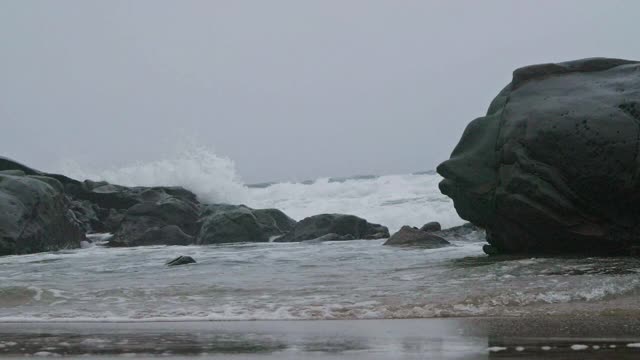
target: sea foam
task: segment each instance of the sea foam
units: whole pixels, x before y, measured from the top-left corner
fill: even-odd
[[[190,145],[169,158],[102,170],[85,169],[72,161],[65,161],[60,171],[69,176],[80,179],[104,180],[112,183],[130,186],[182,186],[194,192],[202,202],[242,204],[257,208],[278,208],[297,220],[320,213],[345,213],[360,216],[370,221],[387,226],[394,231],[405,225],[420,226],[429,221],[440,221],[444,227],[459,225],[463,222],[457,215],[450,199],[440,193],[437,186],[442,177],[432,172],[409,174],[357,177],[336,179],[324,178],[302,182],[281,182],[259,187],[251,187],[244,184],[236,170],[234,160],[219,156],[206,147]]]

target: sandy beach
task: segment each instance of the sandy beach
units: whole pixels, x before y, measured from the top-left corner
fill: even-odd
[[[143,322],[121,323],[0,323],[0,353],[3,357],[42,356],[113,357],[129,356],[142,358],[160,356],[171,358],[211,356],[221,358],[244,359],[516,359],[611,359],[634,359],[640,356],[640,319],[619,317],[572,317],[526,318],[482,318],[336,321],[240,321],[218,322]]]

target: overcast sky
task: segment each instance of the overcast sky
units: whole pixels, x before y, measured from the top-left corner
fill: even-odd
[[[170,156],[185,138],[192,138],[234,160],[241,177],[248,182],[350,175],[401,173],[431,169],[448,157],[468,122],[484,113],[490,101],[509,80],[514,68],[528,64],[600,56],[640,59],[638,20],[640,1],[539,0],[535,1],[375,1],[371,0],[301,1],[176,1],[72,1],[0,0],[0,153],[41,169],[55,170],[61,159],[72,159],[92,168],[105,168]]]

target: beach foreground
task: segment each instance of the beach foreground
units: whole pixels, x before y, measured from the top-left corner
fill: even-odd
[[[549,359],[630,359],[640,357],[640,319],[636,317],[610,316],[612,317],[482,318],[333,321],[257,321],[197,322],[69,323],[56,322],[36,323],[0,323],[0,354],[5,357],[42,356],[113,357],[129,356],[142,358],[161,355],[170,358],[205,356],[239,359],[476,359],[500,358],[531,359],[543,357]]]

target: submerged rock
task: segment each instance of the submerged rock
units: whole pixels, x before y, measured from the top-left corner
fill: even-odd
[[[539,253],[628,254],[633,247],[640,244],[640,178],[639,174],[640,120],[640,62],[618,59],[594,58],[555,64],[534,65],[516,70],[511,83],[504,88],[492,102],[486,116],[476,119],[468,125],[450,158],[436,169],[445,178],[440,184],[441,191],[453,199],[458,214],[463,218],[485,229],[489,253]]]
[[[440,237],[411,226],[403,226],[400,230],[392,235],[383,245],[401,245],[406,246],[408,245],[425,247],[430,248],[437,248],[449,245],[451,243]]]
[[[314,239],[308,240],[304,240],[305,243],[312,243],[330,241],[342,241],[355,240],[355,238],[352,234],[341,235],[334,233],[331,233],[324,235]]]
[[[62,184],[52,178],[43,179],[43,176],[11,175],[6,174],[0,174],[0,255],[24,254],[80,247],[80,242],[85,239],[84,232],[70,208],[69,202],[62,191]],[[0,166],[6,160],[0,159]]]
[[[274,240],[277,242],[293,242],[316,239],[329,234],[334,234],[342,236],[349,235],[356,239],[380,239],[389,237],[389,233],[387,227],[377,224],[372,224],[363,219],[353,215],[335,214],[321,214],[305,218],[297,223],[294,229],[285,235]]]
[[[185,265],[186,264],[196,263],[196,262],[192,257],[188,256],[180,256],[166,263],[166,265],[171,266]]]

